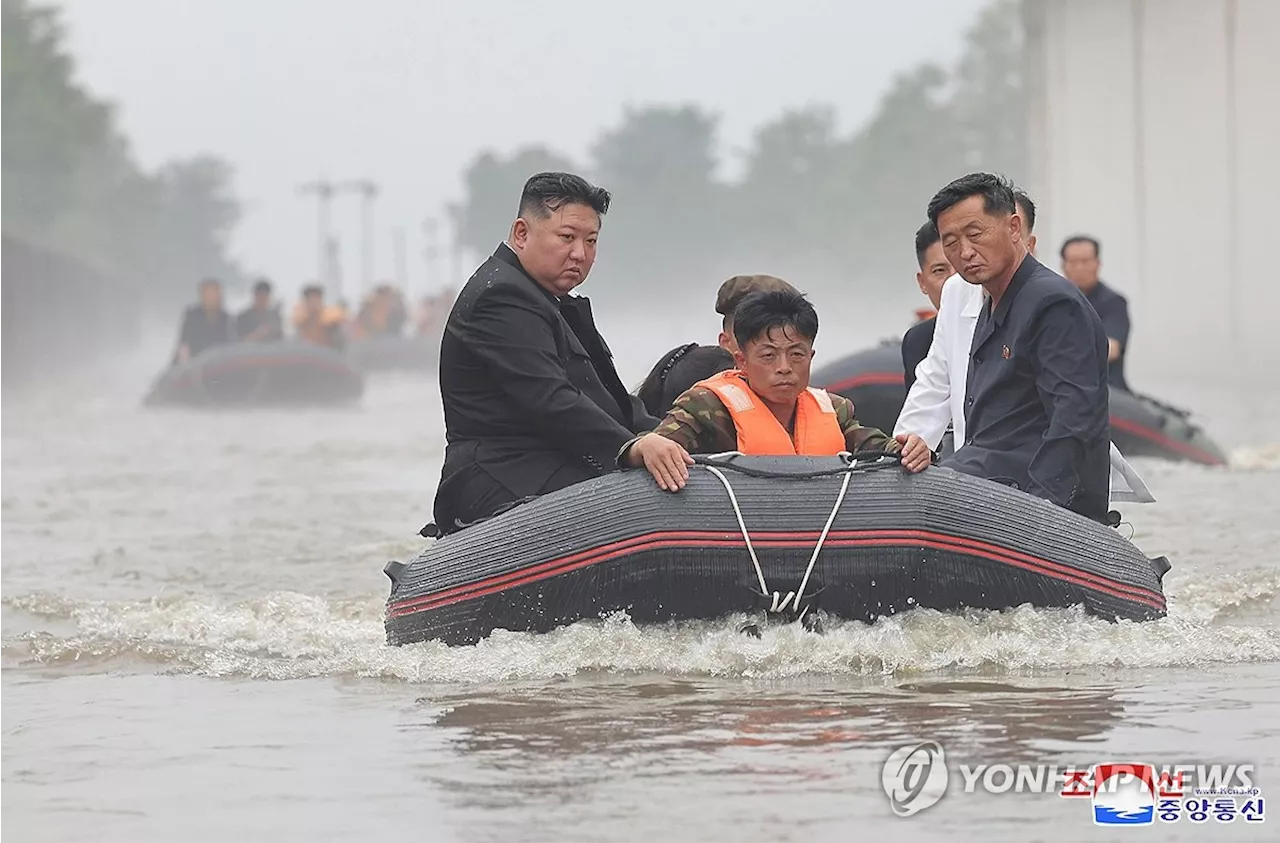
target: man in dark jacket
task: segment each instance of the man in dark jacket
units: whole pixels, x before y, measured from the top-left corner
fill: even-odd
[[[188,308],[184,312],[178,344],[171,359],[171,365],[184,363],[210,348],[230,343],[233,339],[231,318],[223,306],[221,283],[217,279],[207,278],[198,284],[199,303]]]
[[[617,450],[637,433],[651,430],[659,424],[626,389],[615,370],[610,350],[596,328],[588,299],[570,293],[586,279],[595,258],[601,219],[610,204],[610,193],[570,173],[539,173],[527,181],[508,239],[479,267],[458,296],[445,327],[440,353],[440,381],[448,445],[433,509],[439,533],[451,533],[526,497],[548,493],[615,470]]]
[[[1126,298],[1102,282],[1099,276],[1100,262],[1100,244],[1095,238],[1079,235],[1068,238],[1061,247],[1060,253],[1064,276],[1081,290],[1099,315],[1108,338],[1108,376],[1111,386],[1128,391],[1124,368],[1131,326]]]
[[[1038,262],[1027,250],[1021,216],[1015,213],[1015,194],[1008,182],[992,174],[971,174],[946,185],[929,203],[928,215],[938,229],[947,258],[967,283],[981,285],[987,293],[974,330],[968,370],[965,406],[966,440],[943,465],[1013,486],[1098,521],[1106,521],[1109,496],[1109,396],[1107,384],[1107,338],[1098,315],[1083,294],[1067,280]]]

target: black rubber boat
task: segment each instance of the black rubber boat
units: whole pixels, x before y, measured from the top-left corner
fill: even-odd
[[[1228,461],[1224,450],[1190,419],[1190,413],[1151,398],[1112,388],[1110,393],[1111,439],[1125,457],[1147,457],[1212,465],[1225,465]],[[845,396],[854,403],[857,417],[863,424],[889,432],[893,430],[906,397],[899,340],[886,340],[878,346],[853,353],[814,370],[810,380],[813,385]]]
[[[348,354],[353,364],[360,369],[367,372],[396,371],[435,372],[438,365],[440,340],[405,336],[381,336],[351,342],[348,347]]]
[[[736,612],[793,619],[831,617],[867,621],[920,607],[944,610],[1081,606],[1106,619],[1149,620],[1166,614],[1161,579],[1170,566],[1164,558],[1149,559],[1114,530],[1013,489],[937,467],[909,476],[893,458],[850,464],[844,457],[734,457],[691,466],[689,484],[678,495],[660,491],[645,471],[618,472],[541,497],[437,541],[408,564],[393,561],[384,568],[392,583],[385,619],[387,639],[393,646],[435,639],[451,645],[474,643],[496,630],[547,632],[561,625],[625,609],[635,623],[717,619]]]
[[[241,343],[211,348],[185,363],[174,366],[159,376],[146,399],[146,404],[153,406],[176,405],[200,407],[326,406],[352,404],[363,396],[364,376],[340,352],[310,343],[285,341],[269,343]]]

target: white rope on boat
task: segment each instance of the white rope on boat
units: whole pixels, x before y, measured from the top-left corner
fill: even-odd
[[[800,617],[804,616],[808,608],[801,609],[800,604],[807,584],[830,530],[846,496],[853,472],[846,471],[835,503],[828,517],[810,558],[798,591],[788,592],[785,596],[778,592],[770,593],[735,493],[730,482],[720,469],[714,466],[702,465],[711,473],[718,478],[725,488],[740,529],[760,586],[762,596],[771,599],[769,611],[773,613],[782,613],[789,605],[795,610],[801,610]],[[737,452],[729,452],[718,456],[741,455]]]

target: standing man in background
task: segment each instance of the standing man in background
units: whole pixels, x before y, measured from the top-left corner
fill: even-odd
[[[1100,243],[1090,236],[1078,235],[1068,238],[1062,245],[1060,252],[1064,276],[1082,291],[1102,320],[1108,339],[1108,380],[1111,386],[1129,391],[1125,377],[1124,366],[1130,331],[1130,321],[1126,299],[1100,280]]]

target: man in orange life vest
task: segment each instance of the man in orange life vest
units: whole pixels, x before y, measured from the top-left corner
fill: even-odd
[[[882,451],[901,454],[903,467],[916,473],[932,463],[931,450],[915,433],[894,439],[879,430],[862,426],[855,417],[853,404],[841,396],[809,387],[813,345],[819,324],[816,311],[800,292],[780,290],[751,294],[738,305],[733,316],[733,332],[739,348],[734,352],[737,369],[720,373],[697,384],[678,398],[668,415],[654,431],[628,441],[619,452],[619,464],[647,469],[662,489],[675,492],[686,484],[691,453],[720,453],[734,450],[751,455],[835,455],[841,452]]]

